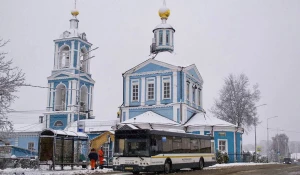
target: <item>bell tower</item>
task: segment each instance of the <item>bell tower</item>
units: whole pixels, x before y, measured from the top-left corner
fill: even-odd
[[[80,14],[75,5],[75,9],[71,11],[72,16],[70,20],[70,27],[62,33],[58,39],[54,40],[54,63],[52,72],[50,77],[48,77],[48,86],[49,88],[47,96],[47,111],[45,114],[45,123],[47,128],[58,129],[64,129],[69,126],[73,122],[78,120],[95,118],[93,116],[93,92],[95,81],[91,78],[90,67],[90,53],[92,44],[88,41],[85,33],[79,31],[79,21],[76,17]]]

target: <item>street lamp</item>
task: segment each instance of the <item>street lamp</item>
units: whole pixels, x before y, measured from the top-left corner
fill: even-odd
[[[254,156],[255,160],[254,158],[255,163],[257,160],[257,145],[256,142],[257,144],[256,139],[257,141],[256,136],[256,131],[257,121],[258,123],[257,119],[254,120],[255,132],[255,158]],[[268,104],[262,104],[260,105],[253,107],[256,108],[267,105]]]
[[[268,160],[269,155],[269,139],[268,128],[269,130],[268,125],[268,120],[274,118],[279,117],[277,116],[273,116],[275,117],[271,117],[267,118],[267,164],[269,161],[268,162],[269,158]]]

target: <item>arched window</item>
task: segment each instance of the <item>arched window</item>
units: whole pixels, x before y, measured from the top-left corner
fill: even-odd
[[[60,84],[56,87],[55,98],[55,111],[61,111],[65,110],[66,106],[66,88],[64,84]]]
[[[88,71],[87,70],[87,66],[88,52],[87,54],[88,50],[84,47],[82,48],[81,49],[80,65],[80,70],[84,72]]]
[[[70,65],[70,50],[68,46],[64,46],[60,49],[59,58],[59,66],[60,70],[62,68],[68,68]]]
[[[80,90],[81,95],[79,96],[81,96],[80,111],[84,112],[88,111],[88,89],[85,85],[81,87],[81,92]]]
[[[63,126],[63,122],[59,120],[55,122],[54,125],[55,126]]]

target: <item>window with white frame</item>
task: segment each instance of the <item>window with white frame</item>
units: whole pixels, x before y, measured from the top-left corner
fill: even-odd
[[[147,100],[154,100],[154,99],[155,95],[154,97],[155,87],[155,82],[154,78],[150,78],[152,79],[147,79]]]
[[[34,150],[34,142],[28,142],[28,150]]]
[[[133,81],[132,82],[132,101],[138,101],[139,99],[139,81],[137,80]]]
[[[163,77],[163,99],[170,99],[171,97],[171,77]]]
[[[219,151],[227,152],[227,140],[220,140],[218,141]]]
[[[201,91],[202,90],[198,89],[198,104],[200,107],[201,103]]]
[[[190,82],[187,82],[187,87],[186,92],[187,96],[186,94],[187,98],[188,102],[189,100],[189,96],[190,90],[189,92],[190,86]]]

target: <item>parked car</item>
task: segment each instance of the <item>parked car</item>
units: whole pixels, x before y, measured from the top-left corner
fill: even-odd
[[[284,158],[283,163],[286,164],[291,164],[292,162],[291,158]]]

